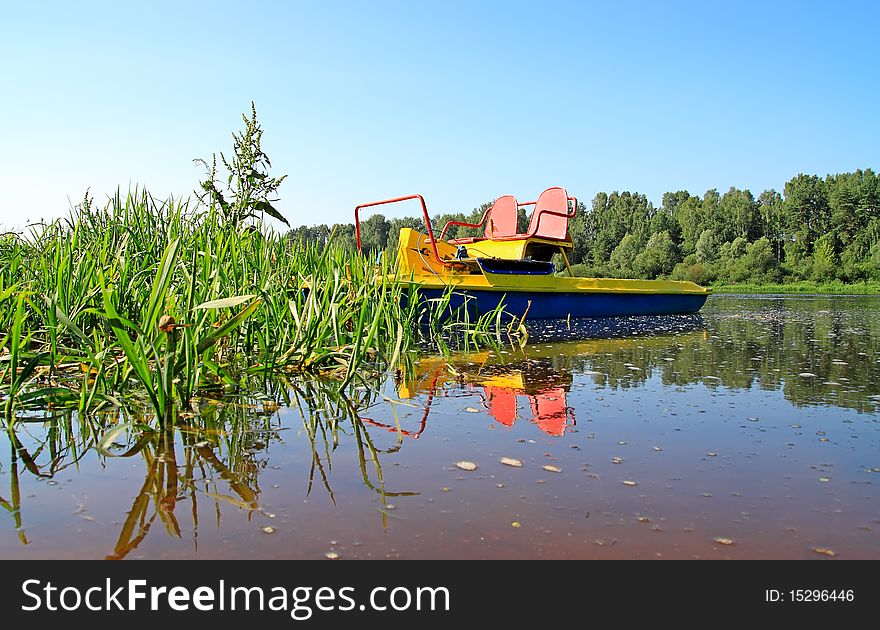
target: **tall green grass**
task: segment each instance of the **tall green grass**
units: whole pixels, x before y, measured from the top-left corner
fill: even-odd
[[[257,372],[298,374],[337,379],[343,388],[361,375],[383,373],[408,360],[420,346],[446,350],[450,332],[459,332],[465,346],[500,342],[500,309],[475,321],[448,313],[442,304],[426,308],[404,285],[392,282],[394,267],[385,255],[378,261],[330,244],[297,243],[271,231],[229,224],[216,211],[175,199],[157,201],[145,190],[115,196],[101,209],[87,198],[65,219],[32,228],[28,234],[6,235],[0,243],[0,393],[6,418],[12,419],[16,409],[75,408],[82,412],[126,405],[145,405],[162,424],[174,408],[188,408],[195,392],[236,390],[247,374]]]
[[[375,374],[393,370],[425,343],[443,349],[448,330],[462,330],[466,344],[494,343],[491,329],[501,319],[493,312],[474,322],[462,320],[452,325],[442,309],[425,309],[401,284],[389,281],[394,265],[384,255],[379,262],[329,243],[295,243],[272,231],[232,224],[211,208],[173,199],[158,201],[143,189],[116,195],[101,209],[87,198],[68,218],[0,239],[0,394],[7,422],[20,410],[61,407],[92,411],[107,407],[136,406],[148,408],[160,425],[172,416],[172,409],[188,409],[196,392],[240,389],[248,373],[265,372],[308,375],[336,379],[342,388],[364,373]],[[424,317],[429,325],[416,325]]]

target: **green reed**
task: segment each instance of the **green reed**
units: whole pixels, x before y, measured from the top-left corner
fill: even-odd
[[[270,230],[227,223],[216,210],[177,199],[157,200],[144,190],[117,194],[101,209],[87,197],[67,218],[31,228],[25,235],[4,235],[0,243],[0,393],[7,423],[19,409],[72,408],[84,412],[123,406],[144,406],[161,425],[172,416],[172,409],[189,409],[197,392],[229,392],[241,388],[248,373],[304,374],[337,380],[342,389],[360,374],[380,374],[395,369],[419,347],[428,344],[444,350],[448,331],[463,331],[465,344],[496,343],[490,332],[501,319],[495,312],[474,322],[445,312],[419,303],[404,284],[392,282],[394,263],[385,255],[376,260],[330,244],[294,242]]]

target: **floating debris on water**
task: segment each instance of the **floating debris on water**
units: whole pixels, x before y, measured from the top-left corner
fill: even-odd
[[[831,557],[836,557],[836,552],[829,548],[821,547],[815,547],[811,549],[815,553]]]
[[[476,463],[469,461],[460,461],[455,464],[457,468],[466,471],[475,471],[478,467]]]
[[[513,458],[507,457],[501,457],[500,462],[501,464],[513,467],[522,467],[523,463],[521,460]]]
[[[735,544],[734,540],[724,537],[717,537],[713,539],[714,542],[723,545],[727,545],[727,546]]]
[[[623,458],[614,456],[616,457],[612,457],[611,460],[612,464],[622,464],[623,462]]]
[[[266,526],[262,528],[262,531],[267,534],[273,534],[277,531],[274,527],[270,526]]]
[[[324,554],[327,559],[332,560],[336,560],[340,558],[339,554],[335,551],[329,551]]]
[[[561,473],[562,469],[556,466],[552,465],[545,465],[541,468],[549,472],[557,473]]]
[[[521,523],[518,521],[513,521],[510,525],[514,528],[519,528],[521,527]]]
[[[623,480],[622,483],[623,485],[633,487],[638,485],[637,481],[631,480]]]
[[[798,376],[806,378],[811,378],[816,377],[816,375],[812,373],[808,372],[803,372],[798,374]]]
[[[470,406],[465,408],[465,411],[471,413],[480,413],[480,410],[476,408]]]

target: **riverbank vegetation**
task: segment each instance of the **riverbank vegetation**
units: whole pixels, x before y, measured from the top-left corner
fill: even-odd
[[[725,285],[716,285],[713,290],[717,293],[736,294],[828,294],[853,295],[873,295],[880,294],[880,283],[873,281],[868,281],[860,283],[845,283],[837,281],[819,283],[807,281],[801,281],[781,284],[754,284],[748,283]]]

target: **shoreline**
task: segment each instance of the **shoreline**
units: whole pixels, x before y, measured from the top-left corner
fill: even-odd
[[[829,283],[798,282],[785,284],[752,284],[748,283],[728,285],[719,285],[711,286],[713,294],[801,294],[854,295],[880,295],[880,283],[864,283],[850,284],[833,282]]]

